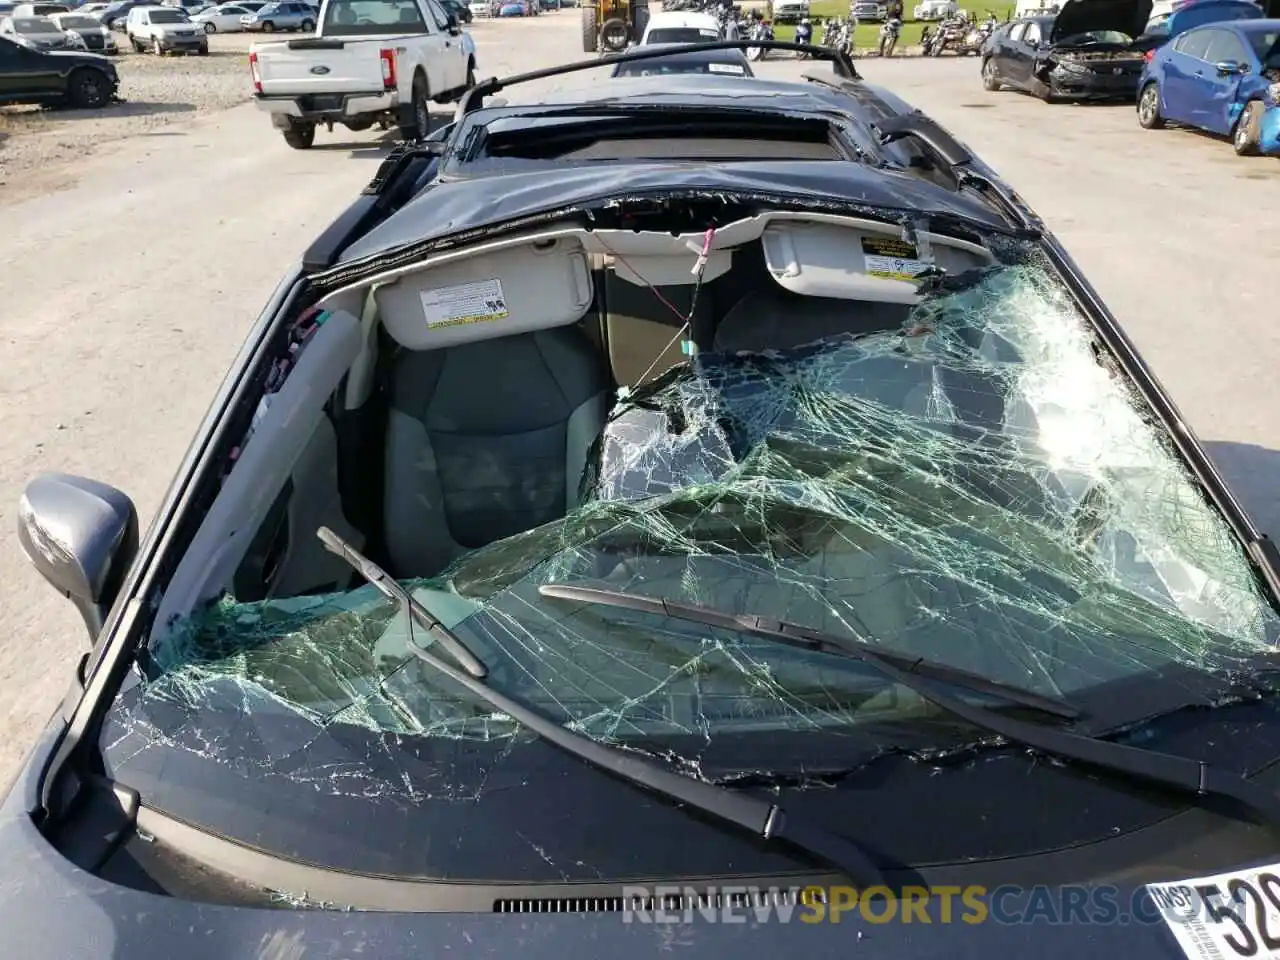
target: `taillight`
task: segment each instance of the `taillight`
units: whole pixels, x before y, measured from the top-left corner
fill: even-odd
[[[255,51],[249,54],[249,62],[252,80],[255,91],[260,94],[263,93],[263,88],[259,68],[258,57]]]
[[[1146,63],[1150,63],[1154,57],[1155,51],[1153,50],[1147,50],[1143,55],[1144,60]]]
[[[395,89],[397,85],[396,76],[395,51],[391,49],[381,49],[380,54],[381,66],[384,89],[389,90]]]

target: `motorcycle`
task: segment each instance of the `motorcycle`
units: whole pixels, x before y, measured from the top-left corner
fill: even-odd
[[[938,28],[929,37],[923,51],[925,55],[936,57],[941,55],[947,48],[957,48],[962,42],[970,27],[967,19],[959,17],[949,17],[939,23]]]
[[[991,35],[997,25],[997,21],[993,13],[989,13],[987,20],[980,24],[975,24],[968,30],[956,48],[958,54],[962,56],[979,54],[986,41]]]
[[[891,57],[893,53],[900,34],[902,23],[901,19],[895,16],[886,21],[882,26],[879,32],[878,52],[881,57]]]
[[[774,33],[772,24],[767,21],[758,21],[751,29],[748,39],[760,41],[774,41]],[[767,48],[759,47],[747,47],[746,54],[750,61],[763,61],[767,56],[768,52]]]
[[[822,46],[839,51],[851,56],[853,48],[853,27],[848,19],[841,20],[828,20],[822,41]]]

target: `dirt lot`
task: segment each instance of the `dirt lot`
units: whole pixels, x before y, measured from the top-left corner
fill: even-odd
[[[152,54],[121,53],[115,60],[121,76],[121,96],[127,101],[99,111],[64,111],[22,107],[0,108],[0,186],[6,201],[20,194],[27,196],[68,183],[67,172],[48,168],[59,161],[79,159],[106,143],[153,131],[180,119],[189,119],[192,114],[225,109],[250,99],[251,91],[246,54],[251,38],[246,35],[212,36],[209,57],[181,56],[157,57]]]

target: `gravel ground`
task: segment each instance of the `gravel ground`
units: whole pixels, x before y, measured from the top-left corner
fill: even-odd
[[[212,36],[209,57],[123,53],[114,59],[121,77],[120,95],[127,101],[101,110],[53,110],[30,107],[0,108],[0,198],[11,201],[66,186],[75,178],[62,161],[77,161],[104,144],[157,131],[177,120],[188,120],[201,113],[226,109],[249,100],[252,92],[247,63],[247,50],[254,37],[247,35]]]

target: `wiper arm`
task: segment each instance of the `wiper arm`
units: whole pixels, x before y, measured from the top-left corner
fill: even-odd
[[[493,707],[565,752],[631,784],[745,830],[762,839],[784,843],[845,874],[855,884],[875,885],[882,879],[881,872],[866,853],[854,843],[817,825],[789,817],[780,806],[720,785],[695,780],[572,731],[543,714],[490,687],[481,676],[460,669],[426,649],[410,643],[410,652]],[[399,591],[412,613],[417,607],[430,622],[436,622],[392,578],[326,527],[321,527],[316,533],[327,549],[345,559],[382,592]],[[467,651],[460,641],[437,623],[441,643],[457,656],[457,650]],[[452,645],[445,643],[445,636],[451,637]]]
[[[922,670],[904,670],[886,654],[860,644],[855,653],[907,689],[978,728],[998,735],[1008,741],[1063,760],[1092,766],[1130,780],[1141,781],[1195,797],[1231,799],[1273,825],[1280,825],[1280,796],[1238,774],[1186,757],[1153,751],[1031,723],[973,705],[936,687]],[[547,584],[539,589],[544,594],[636,609],[631,603],[633,595],[560,584]],[[707,608],[668,602],[668,617],[702,621]],[[737,620],[733,615],[717,614],[724,619],[716,624],[779,638],[778,622],[773,621],[770,629],[733,627]]]
[[[1081,710],[1066,701],[1042,695],[987,678],[979,674],[920,658],[886,651],[787,621],[767,619],[753,615],[729,614],[704,606],[604,589],[554,583],[542,585],[538,590],[542,595],[650,613],[750,634],[800,649],[864,661],[876,666],[887,664],[907,673],[922,676],[979,694],[990,696],[1052,716],[1072,720],[1081,718]]]
[[[328,551],[343,559],[383,595],[408,611],[413,620],[434,636],[472,677],[484,679],[488,673],[486,665],[466,646],[464,642],[432,616],[410,592],[405,589],[384,570],[327,527],[317,529],[317,536]],[[416,645],[411,643],[410,647],[416,650]]]

